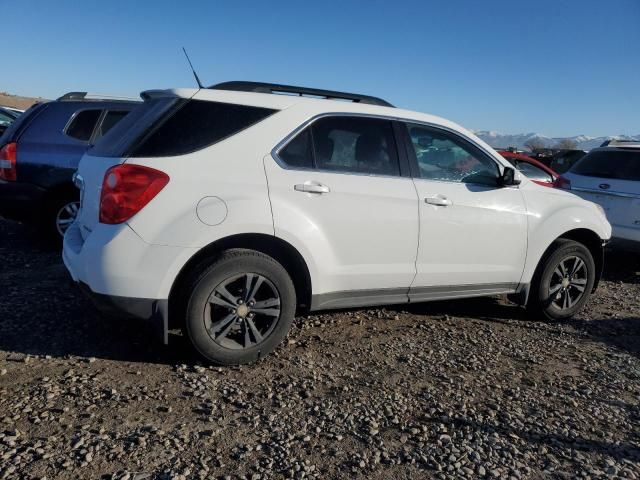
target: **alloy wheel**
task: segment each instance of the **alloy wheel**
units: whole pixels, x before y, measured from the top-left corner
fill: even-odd
[[[561,260],[553,272],[550,282],[548,296],[550,303],[560,310],[567,310],[573,308],[580,300],[584,296],[587,283],[588,283],[588,272],[586,263],[579,256],[570,256]]]
[[[55,220],[56,228],[60,236],[64,236],[65,232],[69,227],[75,220],[77,216],[79,209],[80,204],[77,200],[73,202],[70,202],[62,206],[58,211],[56,215]]]
[[[245,273],[227,278],[216,287],[210,295],[203,313],[203,320],[207,331],[212,340],[222,347],[233,349],[245,349],[253,347],[263,342],[273,331],[280,318],[281,310],[280,294],[275,286],[268,278],[256,273]]]

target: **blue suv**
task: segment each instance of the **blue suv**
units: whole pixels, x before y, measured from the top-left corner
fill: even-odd
[[[59,241],[75,218],[79,204],[79,193],[73,184],[72,175],[85,151],[141,102],[134,100],[90,95],[85,92],[71,92],[54,101],[34,105],[11,124],[0,138],[0,215],[8,218],[37,224],[49,240]]]

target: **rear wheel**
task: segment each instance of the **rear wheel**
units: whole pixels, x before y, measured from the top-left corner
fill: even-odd
[[[554,242],[553,248],[543,259],[534,278],[528,306],[535,313],[541,314],[551,320],[570,318],[586,304],[594,285],[596,274],[594,261],[590,252],[583,244],[567,239],[560,239]]]
[[[250,250],[233,250],[225,253],[193,281],[188,289],[190,293],[186,309],[186,330],[189,338],[197,351],[208,360],[216,364],[229,365],[253,362],[270,353],[287,335],[294,317],[296,302],[295,290],[291,278],[283,267],[269,256]]]
[[[39,223],[40,229],[49,243],[60,245],[66,231],[75,220],[79,209],[80,203],[78,197],[70,194],[62,195],[47,199]]]

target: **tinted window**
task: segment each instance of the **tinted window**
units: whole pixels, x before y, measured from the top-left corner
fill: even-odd
[[[276,111],[270,109],[232,104],[203,101],[191,100],[184,103],[174,114],[170,116],[158,127],[133,151],[132,156],[143,157],[172,156],[189,153],[211,145],[232,135],[262,120]]]
[[[279,157],[288,165],[292,167],[313,168],[313,156],[310,129],[305,129],[286,145],[279,153]]]
[[[92,135],[96,124],[101,114],[102,110],[83,110],[76,113],[71,122],[67,128],[65,133],[69,136],[78,140],[88,142]]]
[[[323,170],[383,175],[399,175],[400,171],[397,151],[395,143],[392,125],[390,121],[360,117],[339,116],[322,118],[312,125],[312,132],[316,167]]]
[[[640,151],[616,150],[610,151],[596,151],[588,154],[571,169],[571,173],[592,177],[626,180],[640,181]]]
[[[96,134],[95,140],[100,138],[104,135],[110,130],[121,120],[130,112],[128,111],[108,111],[104,117],[102,122]]]
[[[185,101],[176,98],[166,97],[159,98],[147,99],[143,104],[136,108],[120,122],[101,138],[88,152],[91,156],[112,157],[122,157],[126,156],[142,137],[167,115],[179,106]]]
[[[5,127],[11,124],[15,118],[7,113],[0,111],[0,126],[5,126]]]
[[[522,161],[517,160],[513,160],[512,163],[514,163],[516,168],[524,174],[528,179],[548,182],[552,182],[553,180],[552,176],[540,168],[530,163]]]
[[[443,181],[482,184],[496,186],[499,175],[499,169],[496,162],[470,143],[459,137],[447,132],[419,125],[408,124],[408,128],[418,165],[420,178]]]

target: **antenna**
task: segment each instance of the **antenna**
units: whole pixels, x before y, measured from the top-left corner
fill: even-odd
[[[185,48],[183,46],[182,48],[184,53],[186,57],[191,69],[196,81],[199,88],[202,89],[204,88],[195,70],[187,53]]]

